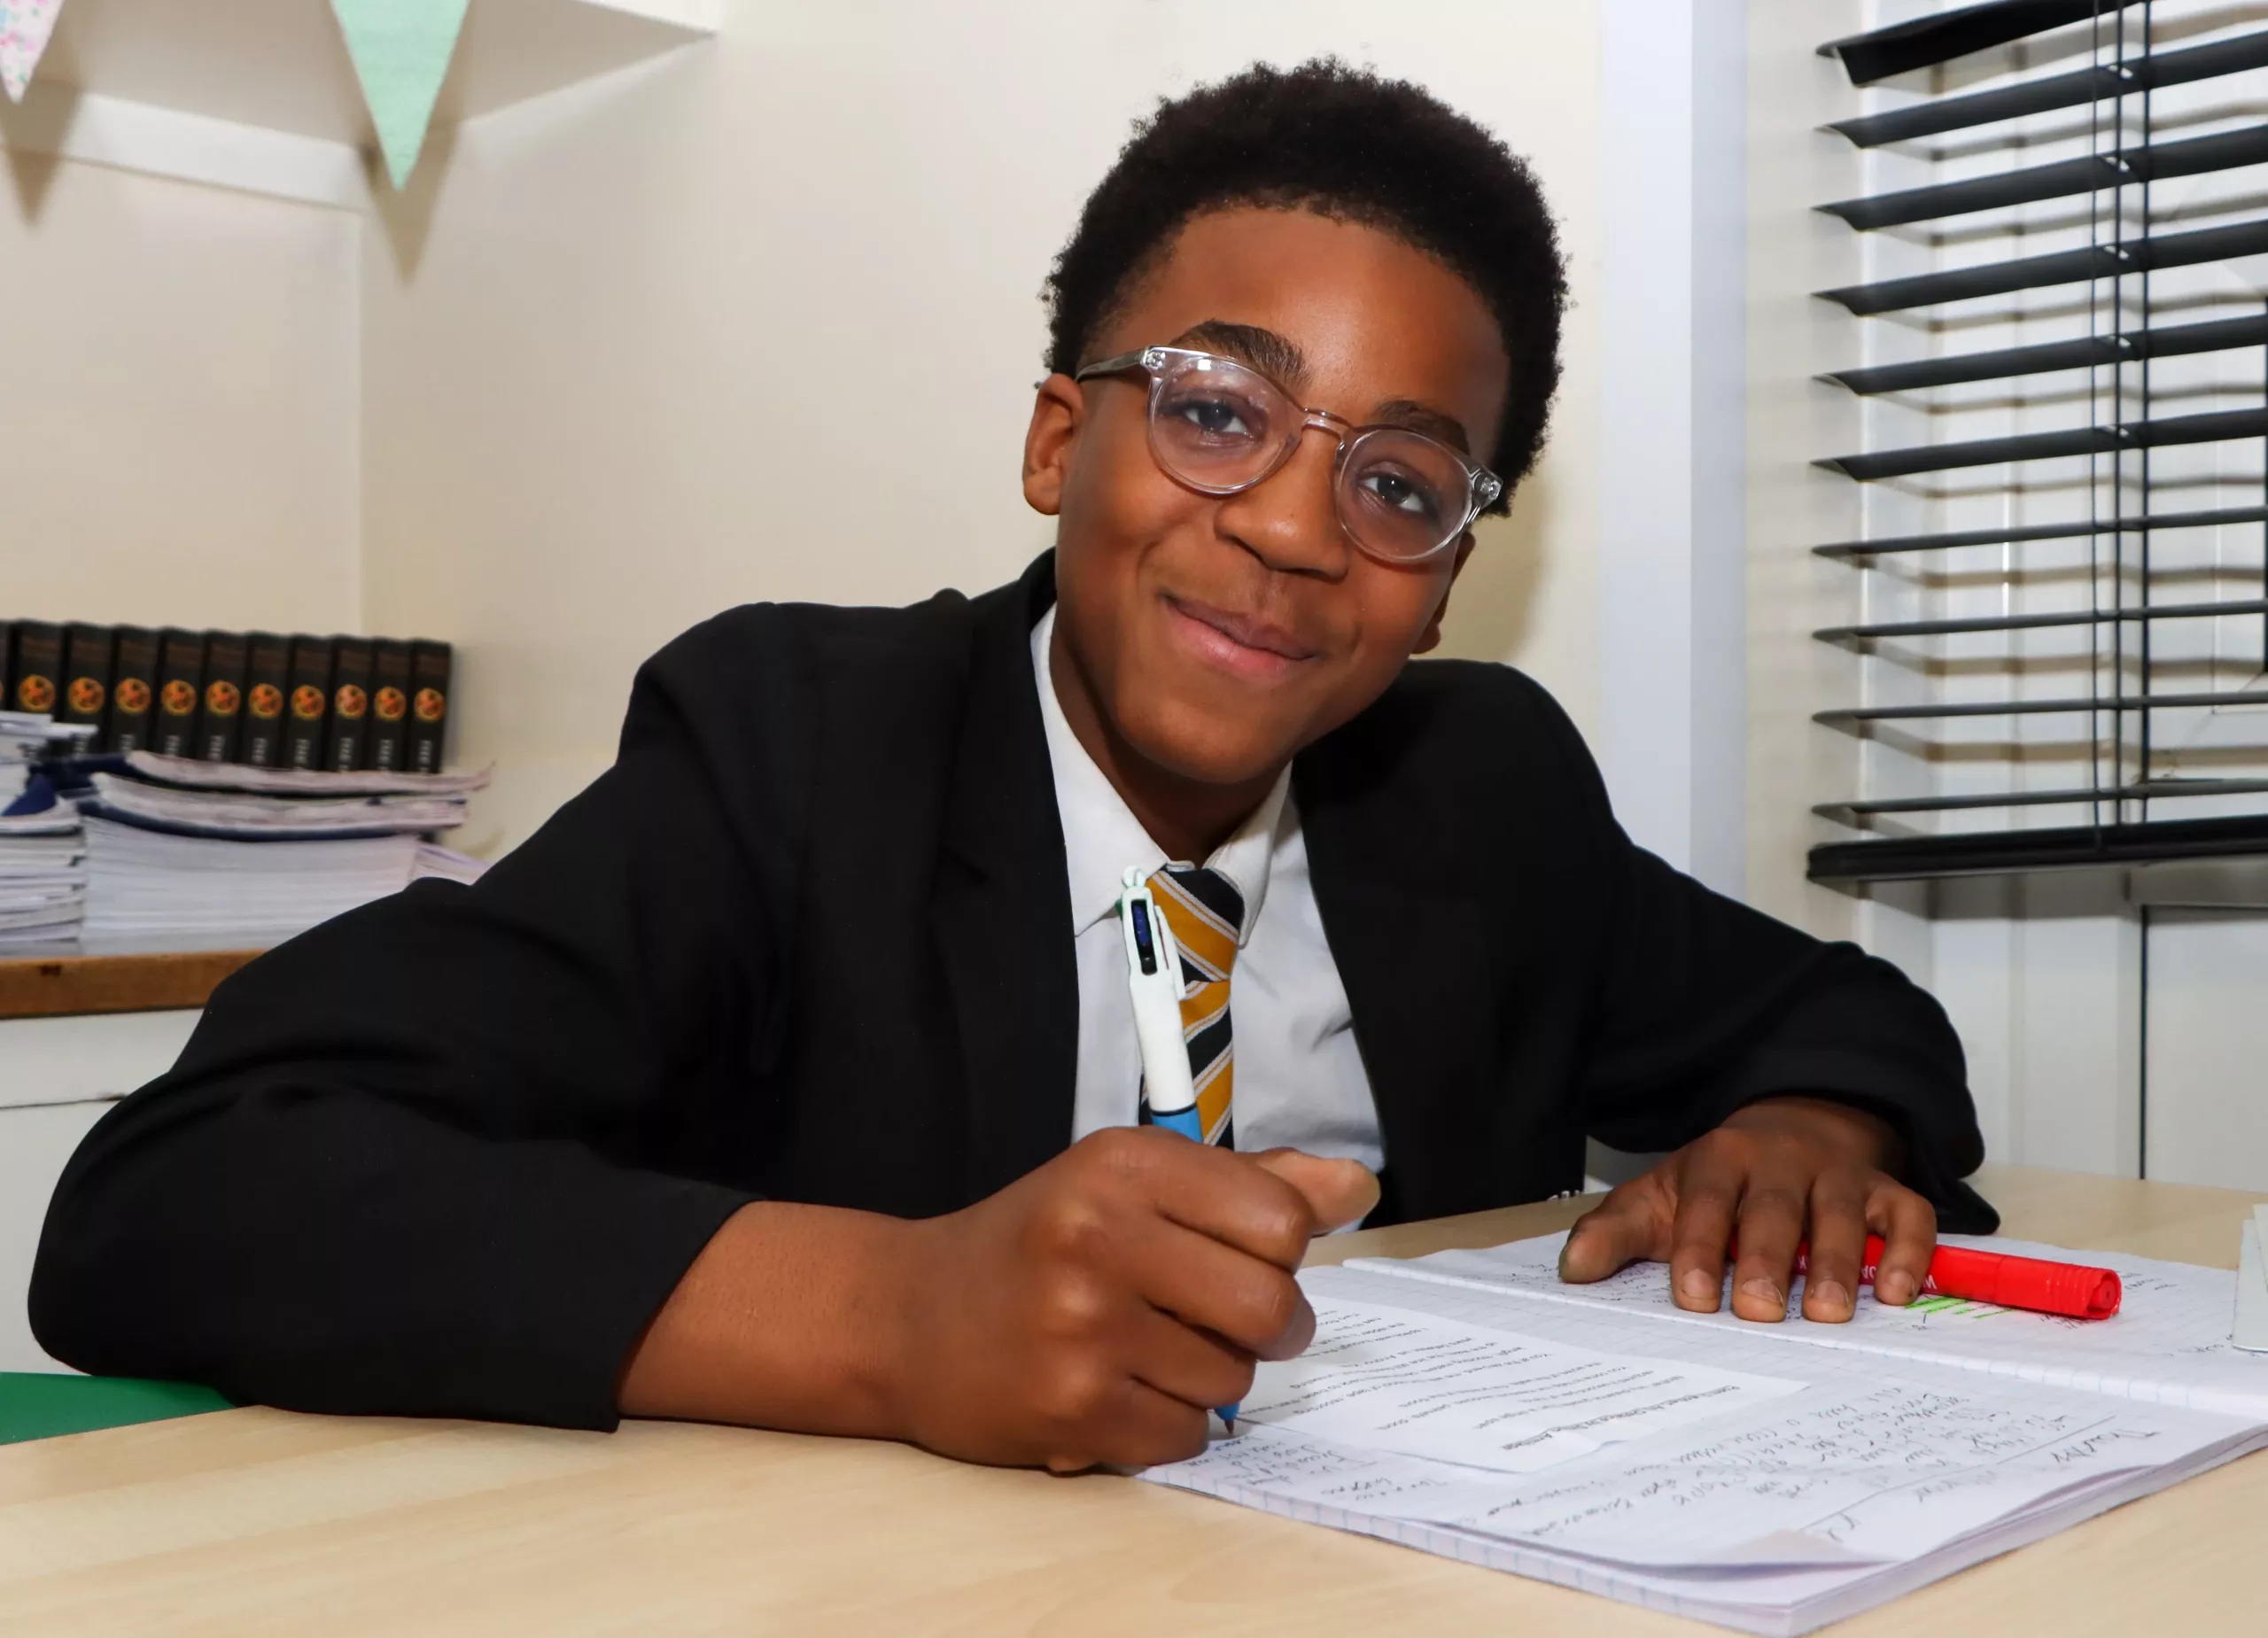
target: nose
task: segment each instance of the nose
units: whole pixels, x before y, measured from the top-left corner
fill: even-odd
[[[1337,580],[1346,575],[1353,548],[1340,523],[1333,490],[1338,439],[1332,429],[1309,424],[1286,462],[1254,487],[1224,498],[1216,516],[1218,532],[1246,548],[1273,571]]]

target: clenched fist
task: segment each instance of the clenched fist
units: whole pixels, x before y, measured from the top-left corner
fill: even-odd
[[[963,1459],[1069,1471],[1102,1463],[1136,1466],[1188,1456],[1204,1447],[1207,1409],[1241,1399],[1258,1360],[1292,1357],[1311,1339],[1314,1318],[1293,1277],[1310,1237],[1360,1218],[1377,1200],[1377,1182],[1362,1166],[1281,1150],[1253,1157],[1208,1147],[1153,1128],[1099,1131],[996,1195],[950,1215],[915,1223],[825,1207],[758,1202],[735,1213],[690,1269],[631,1359],[618,1400],[625,1413],[739,1422],[787,1429],[905,1439]]]

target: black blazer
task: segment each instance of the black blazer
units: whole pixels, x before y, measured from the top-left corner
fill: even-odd
[[[206,1381],[234,1397],[322,1411],[447,1414],[610,1427],[618,1374],[646,1324],[723,1218],[759,1195],[922,1216],[968,1205],[1050,1159],[1070,1140],[1077,1000],[1065,859],[1028,643],[1053,591],[1052,555],[1008,588],[896,609],[752,605],[719,616],[672,643],[639,673],[615,766],[473,887],[431,881],[330,922],[260,959],[221,987],[177,1067],[107,1115],[73,1159],[50,1210],[31,1293],[34,1329],[50,1353],[89,1371]],[[1318,903],[1380,1114],[1388,1188],[1376,1221],[1468,1212],[1580,1187],[1585,1133],[1634,1151],[1674,1147],[1760,1095],[1805,1090],[1884,1113],[1908,1137],[1912,1178],[1953,1225],[1991,1228],[1990,1208],[1957,1182],[1982,1156],[1958,1044],[1938,1006],[1884,961],[1820,942],[1708,891],[1627,841],[1574,729],[1536,684],[1501,665],[1418,662],[1366,713],[1298,757],[1293,775]]]

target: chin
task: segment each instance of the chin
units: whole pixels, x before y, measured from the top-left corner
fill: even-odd
[[[1298,747],[1294,739],[1239,730],[1217,713],[1192,705],[1184,705],[1162,711],[1140,723],[1122,723],[1121,729],[1130,744],[1150,762],[1182,778],[1200,783],[1231,786],[1270,777],[1290,758]]]

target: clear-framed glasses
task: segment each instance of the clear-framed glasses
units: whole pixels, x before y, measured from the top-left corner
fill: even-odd
[[[1192,489],[1215,496],[1238,493],[1261,484],[1289,461],[1309,428],[1320,428],[1338,439],[1332,486],[1338,517],[1350,541],[1373,557],[1397,565],[1426,560],[1453,544],[1503,490],[1502,479],[1439,439],[1395,424],[1357,426],[1327,411],[1301,406],[1271,378],[1239,360],[1196,350],[1153,345],[1092,363],[1076,372],[1078,381],[1140,369],[1148,375],[1147,438],[1154,460],[1168,475]]]

